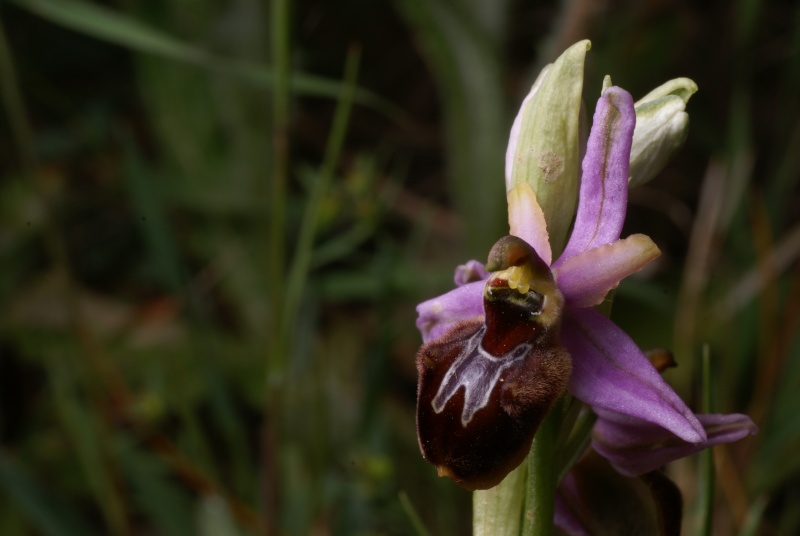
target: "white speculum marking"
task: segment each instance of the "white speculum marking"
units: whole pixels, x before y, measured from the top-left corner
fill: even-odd
[[[524,359],[533,345],[525,343],[520,345],[501,357],[495,357],[482,348],[480,343],[486,330],[484,325],[471,337],[446,374],[432,403],[433,408],[436,413],[440,413],[444,408],[446,404],[456,393],[461,386],[465,388],[464,399],[464,404],[461,417],[462,426],[466,427],[476,412],[487,405],[491,393],[498,381],[503,371],[512,365]]]

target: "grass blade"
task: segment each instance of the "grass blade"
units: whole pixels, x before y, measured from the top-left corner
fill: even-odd
[[[274,75],[271,69],[261,65],[217,56],[185,42],[134,18],[104,7],[77,0],[11,0],[17,6],[46,20],[100,40],[115,44],[134,51],[158,56],[208,68],[237,77],[252,84],[269,87],[274,86]],[[291,91],[300,94],[332,98],[337,98],[343,88],[341,82],[303,73],[293,73],[290,83]],[[408,119],[402,111],[381,97],[362,88],[354,90],[354,101],[374,109],[399,123],[408,123]]]
[[[336,110],[322,166],[313,187],[304,215],[292,265],[289,271],[283,318],[284,322],[283,333],[285,337],[292,325],[299,306],[312,258],[313,242],[317,229],[321,203],[330,183],[343,146],[352,102],[358,68],[360,52],[352,49],[348,56],[345,67],[345,87]]]
[[[698,534],[705,536],[711,536],[713,528],[713,513],[715,489],[715,473],[712,448],[707,448],[699,454],[700,461],[698,501],[697,508],[699,515],[699,527]],[[707,344],[703,346],[702,363],[703,400],[702,408],[704,413],[711,413],[711,377],[710,352]]]
[[[74,0],[12,0],[20,7],[49,21],[87,35],[137,51],[192,63],[198,63],[209,58],[206,53],[144,23],[101,6]]]
[[[763,495],[756,499],[756,500],[750,508],[745,519],[745,523],[739,533],[739,536],[755,536],[758,534],[765,511],[770,502],[766,495]]]
[[[403,490],[399,494],[399,498],[403,508],[413,526],[417,536],[430,536],[430,534],[426,528],[407,495]]]
[[[68,511],[65,506],[57,502],[53,496],[47,492],[45,487],[40,485],[5,453],[0,452],[0,486],[42,533],[51,536],[79,536],[93,533],[88,528]]]
[[[124,434],[117,434],[114,446],[126,483],[131,491],[131,499],[138,509],[151,523],[158,533],[167,536],[178,536],[192,533],[195,528],[194,515],[195,504],[193,498],[172,478],[169,469],[162,461],[139,447],[135,439]]]
[[[505,96],[501,93],[502,60],[500,56],[502,33],[491,21],[503,20],[506,2],[485,2],[405,0],[397,3],[400,12],[417,36],[435,79],[443,106],[448,157],[450,190],[465,227],[464,238],[470,251],[487,251],[506,226],[503,161],[510,123],[506,122]]]

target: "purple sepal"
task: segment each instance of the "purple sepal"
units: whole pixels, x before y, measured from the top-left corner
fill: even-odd
[[[417,306],[418,317],[415,326],[420,330],[424,343],[437,339],[457,325],[467,320],[484,316],[483,303],[483,281],[468,283],[440,296],[421,303]]]
[[[562,342],[574,359],[573,371],[568,388],[572,394],[595,409],[604,409],[638,418],[659,425],[690,443],[700,443],[706,440],[705,432],[694,414],[664,380],[638,347],[623,330],[595,310],[567,307],[562,328]]]
[[[593,431],[592,446],[597,452],[610,461],[617,471],[628,476],[637,476],[654,470],[674,460],[688,456],[715,445],[734,442],[747,436],[757,433],[758,429],[748,416],[741,414],[698,414],[697,418],[704,428],[708,439],[699,443],[689,443],[676,436],[669,431],[657,425],[627,416],[600,410]]]

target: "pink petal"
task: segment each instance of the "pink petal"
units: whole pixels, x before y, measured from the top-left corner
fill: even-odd
[[[573,357],[573,371],[568,388],[574,396],[595,408],[606,409],[659,425],[688,442],[699,443],[707,439],[702,426],[695,416],[666,382],[627,334],[612,322],[593,309],[583,309],[567,306],[561,334],[562,343]]]
[[[601,303],[609,291],[617,286],[622,279],[640,270],[660,255],[660,250],[647,235],[637,234],[608,245],[603,245],[574,255],[561,264],[554,272],[555,277],[567,303],[577,307],[590,307]]]
[[[536,198],[536,195],[529,183],[520,183],[507,193],[508,205],[510,234],[521,238],[531,245],[543,261],[549,266],[552,260],[552,255],[546,223],[544,214]]]
[[[483,295],[484,281],[478,281],[463,285],[443,295],[421,303],[417,307],[418,316],[416,324],[422,335],[424,343],[437,339],[461,322],[484,315],[483,304]]]
[[[585,157],[583,161],[580,196],[573,232],[563,253],[554,266],[557,266],[576,254],[601,245],[612,243],[619,238],[626,211],[629,163],[632,138],[636,119],[632,99],[629,93],[617,87],[609,87],[598,101]]]
[[[675,436],[669,431],[654,424],[610,412],[600,411],[598,420],[593,430],[593,448],[612,463],[619,473],[629,476],[635,476],[649,472],[677,459],[688,456],[715,445],[734,442],[749,435],[757,433],[758,429],[748,416],[740,414],[701,414],[696,416],[707,434],[707,440],[699,443],[689,443]]]

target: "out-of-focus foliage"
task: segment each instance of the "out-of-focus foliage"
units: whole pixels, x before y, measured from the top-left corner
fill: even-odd
[[[700,410],[699,348],[710,344],[713,411],[747,411],[762,428],[759,436],[716,451],[715,529],[722,534],[790,534],[800,532],[796,502],[800,478],[800,305],[800,9],[791,1],[699,3],[613,1],[481,2],[477,0],[294,2],[284,24],[268,2],[181,0],[16,0],[0,4],[0,255],[0,534],[416,534],[466,534],[470,526],[470,496],[437,476],[419,456],[415,435],[414,304],[447,288],[454,263],[482,256],[504,228],[503,159],[511,117],[539,69],[576,40],[591,38],[584,97],[595,100],[606,73],[638,99],[665,80],[687,75],[700,87],[689,103],[690,135],[676,159],[651,184],[632,191],[627,232],[646,232],[665,252],[657,269],[619,288],[613,316],[644,347],[671,347],[681,367],[666,376]],[[282,160],[286,162],[281,279],[273,281],[274,185]],[[700,486],[693,459],[668,468],[691,506]],[[288,92],[285,147],[272,103],[282,90]],[[282,83],[276,43],[287,42],[290,79]],[[687,506],[687,532],[697,519]]]

